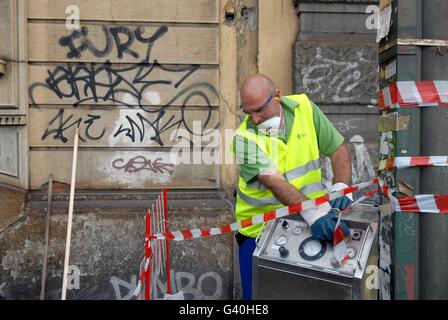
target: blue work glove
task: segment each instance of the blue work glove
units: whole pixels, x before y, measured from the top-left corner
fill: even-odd
[[[330,201],[330,203],[331,207],[336,209],[343,210],[350,206],[353,202],[352,193],[345,195],[336,199]],[[330,193],[337,191],[339,191],[348,187],[345,183],[340,183],[333,185],[330,191]]]
[[[352,204],[353,202],[350,198],[345,195],[341,197],[330,201],[330,203],[331,207],[337,209],[344,210]]]
[[[315,221],[311,226],[312,238],[316,240],[325,241],[332,241],[333,239],[334,233],[338,219],[338,214],[335,210],[331,210],[329,213]],[[350,231],[346,223],[341,219],[341,225],[343,232],[345,236],[350,236]]]

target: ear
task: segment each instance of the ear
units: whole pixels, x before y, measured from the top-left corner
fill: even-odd
[[[275,94],[275,100],[278,104],[280,102],[280,98],[281,94],[279,89],[274,90],[276,91]]]

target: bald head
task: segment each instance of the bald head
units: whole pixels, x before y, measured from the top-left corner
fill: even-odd
[[[275,88],[274,82],[268,77],[262,74],[255,74],[250,76],[246,79],[241,87],[240,93],[242,102],[247,100],[251,101],[258,98],[262,97],[269,96]]]
[[[274,82],[267,76],[260,74],[255,74],[250,76],[246,79],[241,87],[240,92],[241,101],[243,112],[250,116],[251,119],[254,124],[260,123],[272,117],[277,116],[280,112],[280,91],[276,89]]]

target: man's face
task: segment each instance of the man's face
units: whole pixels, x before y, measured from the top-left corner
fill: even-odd
[[[242,96],[241,99],[243,112],[249,116],[251,121],[256,125],[257,125],[275,116],[279,115],[280,111],[278,100],[280,96],[280,91],[276,89],[272,91],[266,91],[259,95],[249,96]]]

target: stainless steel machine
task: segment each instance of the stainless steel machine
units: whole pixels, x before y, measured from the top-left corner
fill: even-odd
[[[311,232],[305,221],[299,215],[278,219],[269,223],[259,241],[253,256],[253,299],[292,300],[310,299],[321,300],[331,299],[360,300],[372,300],[377,299],[377,289],[372,278],[377,273],[378,255],[378,208],[360,205],[349,212],[343,219],[348,225],[350,229],[350,236],[347,244],[349,260],[340,267],[333,257],[333,247],[331,243],[315,241],[311,237]]]

